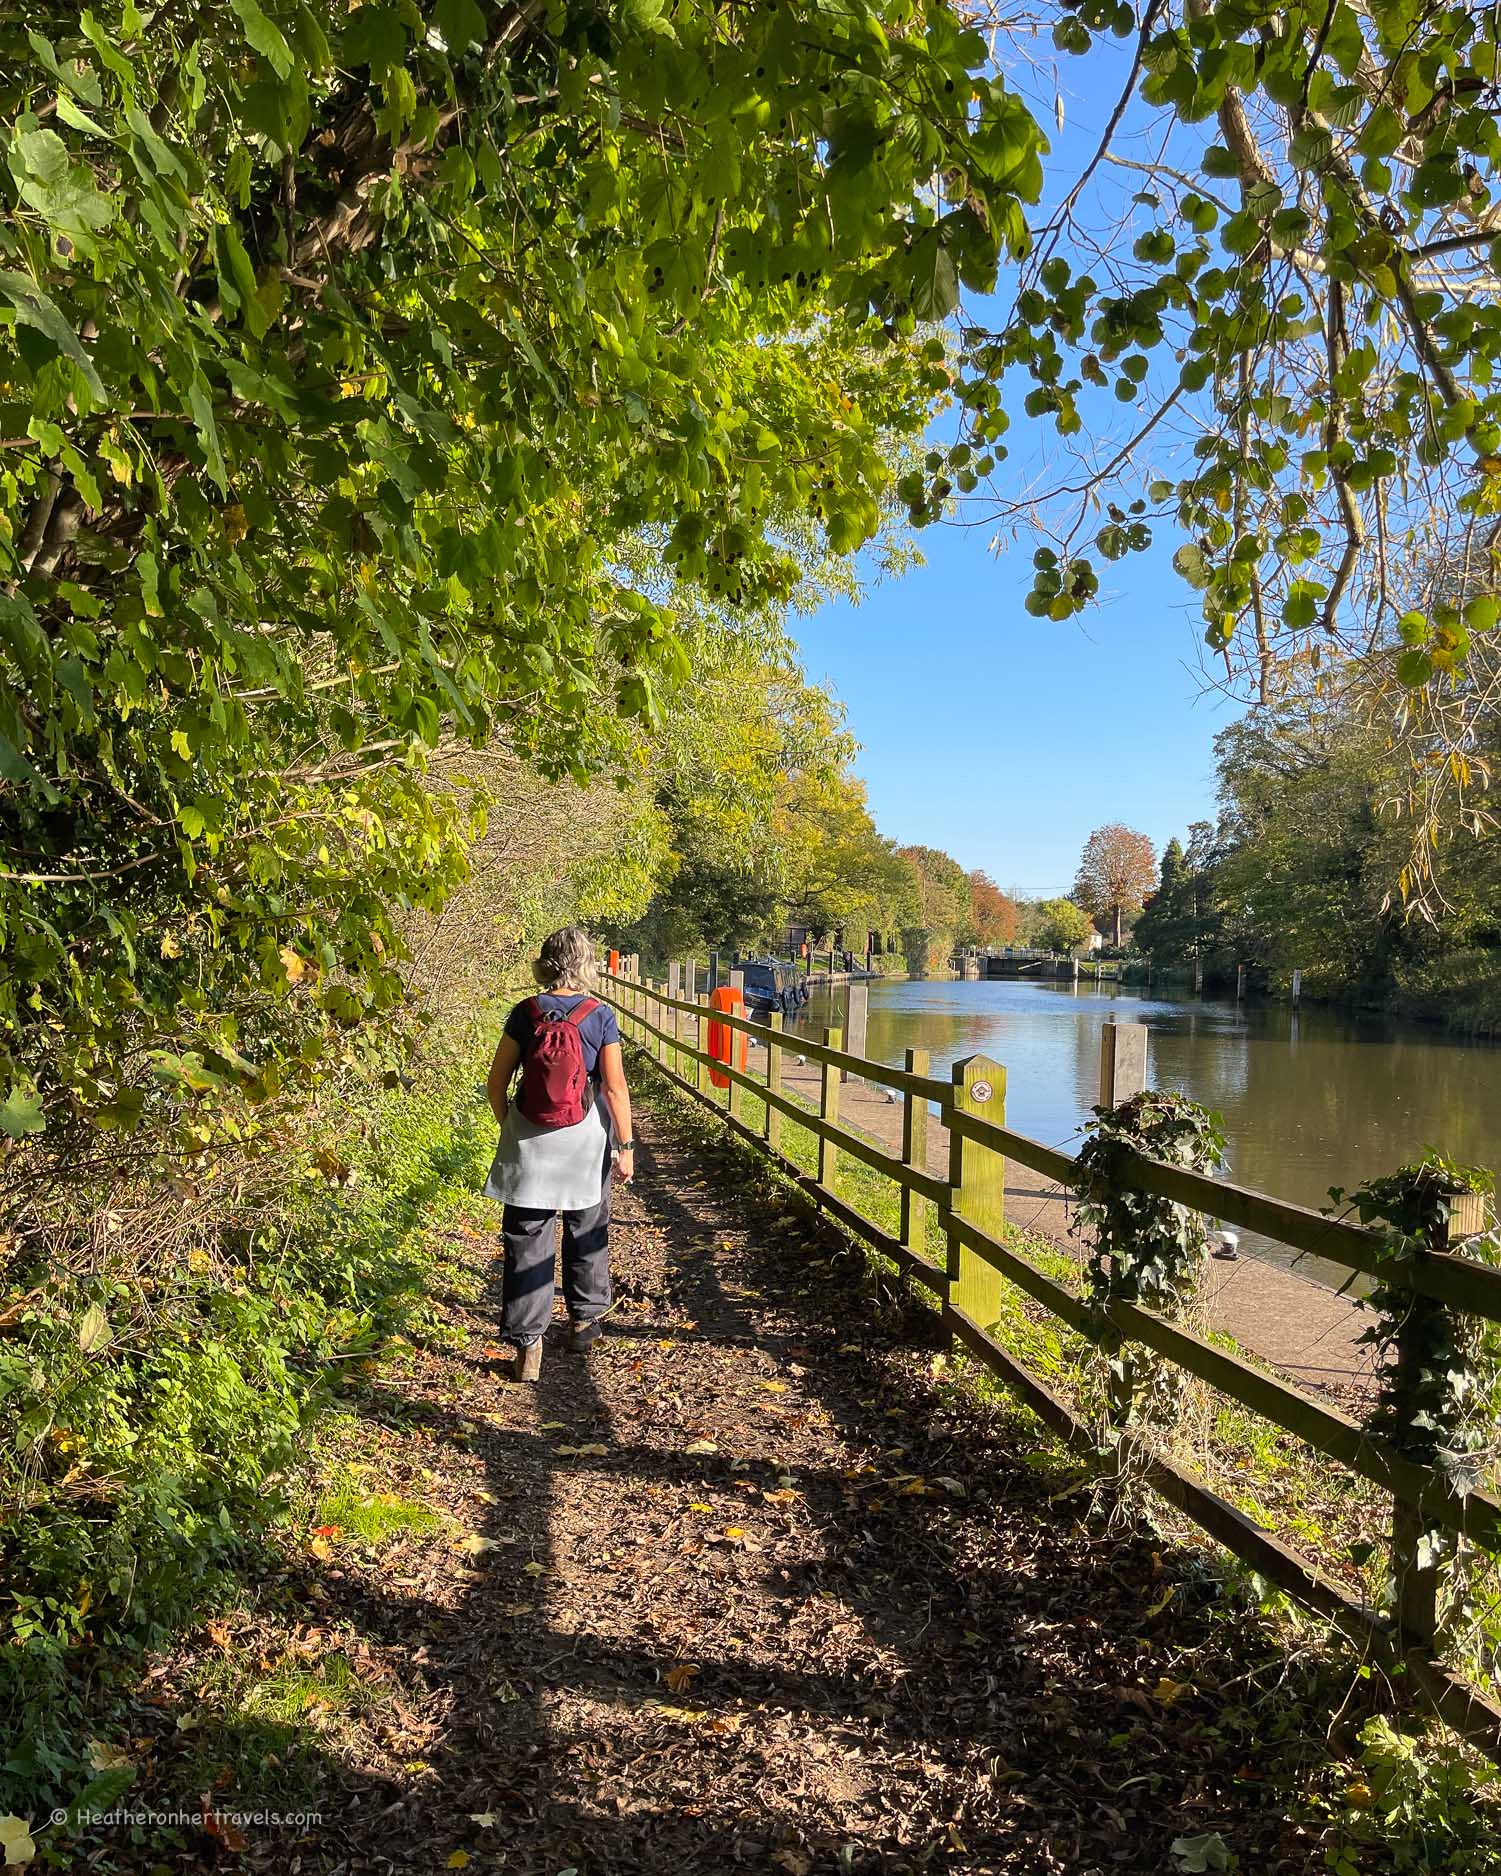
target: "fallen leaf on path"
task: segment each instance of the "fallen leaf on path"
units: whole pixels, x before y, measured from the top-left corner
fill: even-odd
[[[812,1858],[806,1854],[793,1848],[784,1848],[772,1854],[771,1862],[779,1869],[786,1872],[786,1876],[810,1876],[813,1866]]]
[[[1176,1585],[1170,1584],[1144,1613],[1144,1619],[1150,1619],[1160,1614],[1174,1598],[1176,1591]]]
[[[532,1560],[523,1566],[524,1573],[534,1576],[540,1576],[547,1573],[547,1565]]]
[[[92,1770],[97,1773],[133,1768],[135,1761],[123,1749],[104,1741],[95,1739],[89,1742],[87,1749],[87,1760]]]
[[[799,1500],[804,1496],[800,1491],[789,1488],[781,1488],[774,1490],[762,1492],[763,1499],[768,1503],[789,1504]]]
[[[467,1533],[457,1540],[455,1547],[471,1555],[477,1555],[500,1548],[498,1540],[475,1533]]]
[[[715,1510],[713,1506],[704,1502],[693,1502],[688,1507],[690,1511],[701,1513],[711,1513]]]
[[[691,1663],[677,1663],[664,1676],[665,1685],[674,1693],[685,1693],[701,1671],[699,1666]]]
[[[714,1442],[706,1439],[702,1439],[693,1442],[684,1448],[685,1455],[700,1455],[717,1453],[719,1449]]]
[[[559,1445],[555,1450],[559,1456],[606,1456],[610,1450],[604,1443],[590,1443],[581,1445]]]
[[[543,1431],[566,1430],[568,1423],[554,1420],[540,1423],[539,1430]]]
[[[314,1536],[309,1540],[308,1549],[313,1556],[321,1561],[331,1560],[333,1553],[330,1545],[326,1539],[320,1536]]]
[[[477,1814],[469,1814],[469,1821],[481,1829],[489,1830],[495,1828],[498,1821],[498,1814],[491,1812]]]
[[[780,1381],[772,1380],[762,1380],[757,1383],[763,1389],[769,1392],[782,1393],[787,1391],[786,1384]]]
[[[1165,1706],[1171,1706],[1185,1695],[1194,1692],[1190,1684],[1177,1682],[1163,1675],[1153,1691],[1155,1699]]]
[[[202,1827],[206,1833],[215,1838],[230,1852],[239,1853],[247,1849],[249,1840],[233,1819],[212,1809],[210,1792],[203,1792],[200,1797]]]
[[[462,1849],[457,1849],[446,1859],[446,1867],[450,1869],[464,1869],[470,1860],[468,1853]]]

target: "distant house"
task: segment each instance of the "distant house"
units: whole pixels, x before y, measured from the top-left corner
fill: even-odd
[[[1102,949],[1105,941],[1102,934],[1097,929],[1091,929],[1087,939],[1085,948],[1090,954]]]

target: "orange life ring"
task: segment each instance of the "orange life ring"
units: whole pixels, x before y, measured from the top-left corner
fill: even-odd
[[[742,1073],[746,1069],[748,1054],[748,1039],[744,1031],[710,1020],[707,1033],[707,1052],[714,1061],[735,1065]],[[741,992],[732,986],[721,986],[710,993],[709,1006],[711,1010],[742,1017],[746,1014]],[[729,1076],[717,1069],[709,1068],[710,1084],[717,1089],[728,1089],[731,1085]]]

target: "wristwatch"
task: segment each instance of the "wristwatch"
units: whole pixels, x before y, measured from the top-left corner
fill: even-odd
[[[634,1151],[634,1140],[628,1140],[617,1144],[616,1151],[621,1153]]]

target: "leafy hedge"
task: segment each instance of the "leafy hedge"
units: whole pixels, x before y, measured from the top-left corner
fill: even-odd
[[[475,1093],[476,1061],[457,1052],[432,1064],[413,1088],[374,1093],[345,1117],[349,1162],[325,1158],[344,1183],[303,1180],[273,1195],[277,1204],[224,1225],[213,1243],[155,1281],[103,1265],[91,1277],[47,1276],[0,1336],[0,1495],[6,1505],[0,1547],[8,1646],[0,1646],[0,1731],[7,1743],[0,1807],[35,1808],[39,1790],[65,1796],[78,1779],[70,1740],[85,1703],[140,1650],[159,1643],[223,1590],[226,1569],[260,1541],[285,1505],[283,1487],[308,1425],[357,1362],[409,1318],[432,1274],[422,1235],[449,1204],[478,1185],[491,1138]]]

